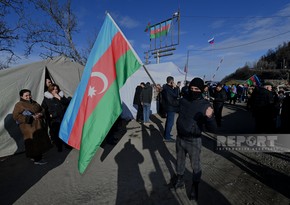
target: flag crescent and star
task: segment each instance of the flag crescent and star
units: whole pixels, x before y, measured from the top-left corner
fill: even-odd
[[[102,94],[107,89],[108,85],[108,80],[107,78],[103,73],[99,72],[94,72],[91,74],[91,78],[94,77],[98,77],[102,80],[103,84],[103,89],[98,93],[96,94]],[[94,93],[96,92],[95,87],[92,87],[92,84],[89,89],[88,95],[91,97],[93,97],[93,95],[97,95]]]
[[[60,129],[59,136],[63,141],[79,151],[78,168],[80,173],[84,172],[98,149],[122,111],[122,103],[120,95],[120,90],[128,78],[142,66],[142,62],[124,35],[110,15],[106,12],[106,17],[89,56],[83,72],[81,80],[72,98],[62,121]]]

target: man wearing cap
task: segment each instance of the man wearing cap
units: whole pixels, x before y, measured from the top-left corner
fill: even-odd
[[[198,185],[200,181],[201,177],[201,168],[200,155],[202,143],[201,139],[201,135],[204,124],[208,131],[214,131],[216,127],[216,124],[213,113],[213,110],[209,101],[205,100],[202,95],[202,91],[204,90],[204,81],[200,78],[194,78],[189,85],[189,89],[186,95],[180,100],[180,104],[179,115],[177,119],[176,125],[177,129],[176,150],[177,159],[176,168],[176,175],[172,177],[171,182],[175,189],[180,188],[184,188],[184,181],[183,177],[185,170],[185,166],[186,154],[188,153],[193,171],[192,178],[192,186],[190,196],[191,200],[198,200]]]
[[[269,82],[265,82],[262,87],[256,87],[253,92],[251,98],[252,105],[251,105],[253,116],[255,119],[255,129],[256,133],[273,133],[275,128],[274,117],[275,119],[275,115],[274,96],[272,90],[273,86],[274,85]]]

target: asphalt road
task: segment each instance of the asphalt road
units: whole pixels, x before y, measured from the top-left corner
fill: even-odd
[[[0,160],[0,204],[30,204],[90,204],[94,205],[111,204],[122,205],[120,204],[133,205],[142,204],[146,205],[205,204],[252,204],[277,204],[290,205],[290,153],[249,152],[230,150],[217,150],[217,135],[253,133],[254,127],[253,119],[250,113],[245,109],[244,105],[239,104],[234,106],[226,105],[223,114],[222,127],[218,129],[217,133],[204,133],[202,152],[201,156],[203,173],[201,182],[199,199],[197,203],[187,200],[191,182],[191,169],[187,160],[185,177],[186,185],[185,189],[176,191],[170,188],[170,179],[175,171],[175,143],[163,143],[162,136],[165,119],[161,118],[157,115],[151,116],[151,125],[147,127],[138,123],[134,120],[120,126],[118,131],[114,134],[119,140],[116,146],[104,143],[95,156],[84,174],[80,175],[77,170],[78,150],[65,150],[59,154],[54,147],[44,157],[49,163],[43,166],[37,166],[27,159],[23,153]],[[176,135],[175,127],[172,134]]]

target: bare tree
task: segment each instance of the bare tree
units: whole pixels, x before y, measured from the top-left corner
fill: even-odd
[[[3,69],[8,67],[11,62],[13,62],[19,58],[15,52],[13,51],[16,42],[19,38],[19,31],[22,27],[24,25],[20,22],[23,16],[23,5],[22,0],[0,0],[0,51],[1,55],[0,64],[0,69]],[[14,15],[13,14],[18,16],[16,25],[10,26],[12,25],[9,25],[6,18],[10,15]]]
[[[48,21],[35,24],[31,21],[27,25],[27,35],[25,41],[27,44],[26,56],[30,54],[35,46],[40,46],[45,51],[40,54],[44,57],[51,57],[55,55],[64,55],[68,57],[73,59],[83,65],[85,64],[86,60],[85,54],[82,55],[77,49],[75,44],[73,40],[73,34],[77,32],[77,21],[76,17],[72,11],[71,6],[71,0],[68,0],[61,6],[58,0],[29,0],[34,4],[36,8],[41,10],[45,15],[49,17]]]

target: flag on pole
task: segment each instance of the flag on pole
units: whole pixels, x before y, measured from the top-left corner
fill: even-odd
[[[188,70],[187,65],[185,65],[184,70],[185,73],[188,73]]]
[[[144,31],[145,32],[147,32],[150,28],[150,22],[149,22]]]
[[[248,79],[247,80],[247,84],[250,86],[254,85],[255,86],[260,86],[261,84],[261,83],[257,75],[255,74]]]
[[[162,36],[167,35],[167,34],[169,31],[171,26],[172,20],[173,19],[170,19],[166,21],[161,23],[154,26],[151,26],[150,29],[150,39],[153,39],[158,38]]]
[[[108,12],[103,24],[90,54],[83,73],[82,78],[72,99],[68,107],[62,122],[59,135],[62,140],[73,147],[80,150],[78,164],[78,168],[80,173],[84,172],[91,160],[114,123],[121,113],[122,110],[119,90],[124,85],[126,81],[142,64],[140,59]]]
[[[214,37],[210,39],[208,41],[209,44],[214,44]]]

